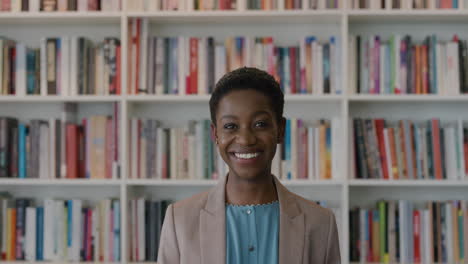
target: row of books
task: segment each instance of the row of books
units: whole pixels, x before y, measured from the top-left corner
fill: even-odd
[[[286,120],[286,126],[284,143],[279,145],[275,156],[272,163],[272,173],[282,179],[297,179],[324,180],[335,179],[339,178],[338,172],[339,150],[340,146],[339,135],[341,129],[340,120],[336,119],[329,120],[323,119],[316,121],[307,121],[295,118],[291,118]]]
[[[165,128],[158,120],[142,119],[133,118],[130,122],[130,159],[129,163],[130,171],[130,178],[181,179],[215,179],[228,173],[228,167],[218,153],[217,147],[211,139],[210,126],[210,120],[190,121],[186,126],[175,128]],[[284,144],[279,145],[272,165],[272,173],[282,179],[304,179],[323,180],[337,177],[338,155],[339,144],[338,135],[340,128],[339,120],[335,119],[331,121],[325,120],[314,122],[307,122],[296,118],[287,120],[285,133]]]
[[[191,11],[198,10],[202,11],[213,10],[235,10],[239,9],[260,10],[275,10],[308,9],[338,9],[343,7],[342,0],[167,0],[163,1],[159,0],[132,0],[127,3],[128,10],[133,11],[176,11]]]
[[[83,37],[68,37],[42,38],[40,42],[40,48],[29,48],[23,43],[0,37],[0,91],[0,95],[12,94],[21,95],[69,95],[88,94],[99,95],[120,94],[121,88],[120,80],[121,70],[120,41],[116,38],[107,38],[102,42],[95,44],[90,40]]]
[[[432,119],[426,122],[421,122],[406,120],[401,120],[394,122],[381,119],[367,119],[355,118],[353,122],[354,128],[355,174],[355,178],[390,179],[440,179],[463,180],[468,178],[468,127],[464,126],[463,121],[449,122],[443,125],[439,119]]]
[[[129,215],[128,220],[129,230],[129,259],[132,261],[157,261],[161,230],[167,208],[170,203],[168,200],[154,200],[143,198],[129,200]]]
[[[461,263],[466,262],[468,247],[468,201],[430,201],[421,206],[410,201],[401,200],[397,201],[379,201],[374,209],[356,208],[350,211],[350,260],[362,263]]]
[[[354,9],[400,9],[404,10],[419,9],[463,9],[468,6],[468,1],[464,0],[352,0],[351,7]]]
[[[45,179],[68,178],[114,179],[119,178],[119,144],[118,140],[119,122],[119,112],[117,103],[114,104],[114,114],[110,116],[92,116],[82,119],[81,124],[75,119],[77,105],[67,103],[60,119],[52,118],[45,120],[34,119],[27,123],[23,123],[13,118],[0,118],[0,177],[19,178],[36,178]]]
[[[422,43],[418,44],[409,36],[392,35],[387,42],[381,36],[372,35],[370,36],[351,36],[349,45],[350,59],[350,81],[352,91],[356,93],[369,94],[425,94],[456,95],[468,93],[468,44],[466,40],[459,40],[457,36],[447,42],[441,42],[436,35],[427,36]]]
[[[39,12],[43,11],[47,12],[56,11],[118,11],[121,9],[121,0],[2,0],[0,3],[0,11],[5,12]]]
[[[52,261],[56,262],[71,261],[77,262],[82,261],[111,262],[120,260],[120,243],[121,238],[120,231],[120,201],[116,199],[108,199],[100,201],[93,205],[88,205],[85,201],[77,199],[70,200],[56,199],[46,199],[40,204],[31,199],[23,198],[14,199],[10,197],[0,197],[0,235],[1,260],[8,261],[18,260],[33,261]]]
[[[341,94],[341,76],[340,71],[341,45],[338,37],[331,36],[329,41],[319,42],[317,38],[312,36],[301,39],[298,46],[279,47],[275,45],[272,37],[229,37],[223,42],[218,42],[212,37],[148,37],[148,19],[132,19],[129,26],[130,36],[128,94],[207,94],[211,93],[215,84],[225,73],[243,66],[257,67],[268,72],[280,81],[283,91],[287,94]]]

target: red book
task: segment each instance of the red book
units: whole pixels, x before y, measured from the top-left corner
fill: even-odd
[[[421,227],[420,213],[419,210],[414,210],[413,213],[413,227],[414,251],[414,262],[416,263],[420,263],[421,261],[420,243],[421,243],[420,235]]]
[[[86,178],[86,161],[87,159],[86,154],[87,156],[86,148],[87,144],[86,143],[86,136],[87,120],[85,117],[82,121],[82,126],[78,128],[78,143],[79,151],[78,172],[78,177],[81,178]]]
[[[78,126],[74,124],[67,124],[66,127],[66,152],[67,174],[67,178],[78,178]]]
[[[93,227],[92,218],[92,210],[88,208],[86,216],[87,220],[86,240],[86,261],[92,261],[92,225]]]
[[[114,147],[114,159],[112,159],[116,162],[118,162],[119,156],[118,157],[119,151],[119,123],[120,125],[119,118],[119,105],[118,103],[114,103],[114,110],[113,121],[114,129],[113,133]]]
[[[294,47],[290,47],[289,49],[290,67],[290,71],[291,89],[291,94],[293,94],[297,93],[296,74],[296,48]]]
[[[441,0],[440,4],[440,8],[452,8],[452,0]]]
[[[113,133],[113,124],[112,119],[108,118],[106,121],[106,129],[105,146],[106,150],[105,157],[105,177],[109,179],[113,178],[112,177],[112,164],[114,160],[113,149],[114,140]]]
[[[198,39],[196,38],[190,38],[190,89],[189,94],[197,94],[198,92],[198,87],[197,89],[198,81]]]
[[[433,148],[432,152],[434,165],[434,175],[435,179],[437,179],[442,180],[443,176],[442,175],[441,151],[440,132],[439,119],[432,119],[431,123],[432,135],[432,142]]]
[[[384,179],[389,179],[388,169],[387,162],[386,152],[384,138],[384,134],[383,132],[385,127],[385,123],[384,119],[375,119],[374,122],[375,127],[378,141],[378,145],[381,163],[383,174]]]
[[[140,138],[142,130],[142,123],[140,119],[136,122],[138,122],[137,127],[138,134],[133,136],[136,136],[138,140],[137,141],[137,164],[136,162],[137,169],[137,173],[136,178],[140,178],[141,176],[140,171],[141,169],[139,165],[141,161],[141,138]]]
[[[88,11],[95,11],[99,10],[98,1],[99,0],[88,0]]]
[[[368,262],[372,262],[374,261],[372,253],[372,236],[373,238],[372,231],[373,214],[372,210],[367,210],[368,223],[367,227],[368,229],[369,237],[367,253],[367,260]],[[379,260],[374,260],[377,261]]]
[[[135,87],[134,94],[138,94],[139,84],[139,80],[140,64],[140,58],[141,60],[140,54],[141,56],[140,52],[141,30],[141,19],[137,19],[137,32],[136,37],[134,41],[136,46],[136,54],[133,55],[136,56],[136,66],[135,64],[136,69],[135,82]]]
[[[428,50],[427,45],[422,45],[420,51],[421,66],[422,76],[421,75],[422,81],[422,93],[425,94],[429,94],[429,81],[428,76],[429,78],[428,72],[429,74],[428,65]]]

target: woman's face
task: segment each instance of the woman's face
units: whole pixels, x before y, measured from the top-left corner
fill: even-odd
[[[231,92],[222,98],[219,103],[216,115],[216,126],[212,126],[213,133],[218,141],[218,146],[220,154],[229,167],[231,172],[243,179],[250,180],[258,179],[270,173],[272,160],[275,154],[277,144],[282,142],[284,131],[285,119],[278,123],[268,97],[254,90],[241,90]]]

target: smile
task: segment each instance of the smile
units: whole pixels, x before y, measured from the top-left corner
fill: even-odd
[[[257,157],[261,154],[258,152],[254,153],[234,153],[235,156],[240,159],[252,159]]]

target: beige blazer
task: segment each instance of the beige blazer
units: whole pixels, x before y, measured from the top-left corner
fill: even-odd
[[[215,187],[208,191],[170,205],[167,209],[162,231],[158,259],[158,264],[224,264],[226,259],[225,202],[225,192],[226,176]],[[280,207],[279,254],[279,264],[334,264],[341,263],[338,237],[335,219],[331,211],[290,192],[275,177],[275,181]]]

